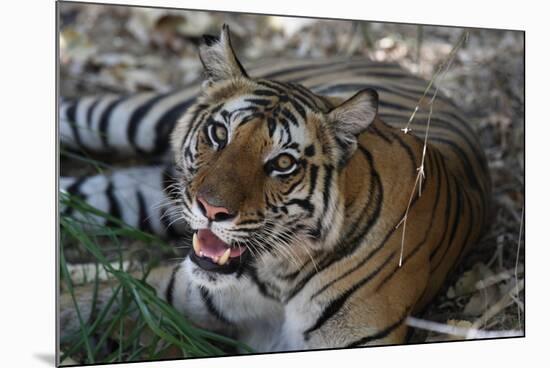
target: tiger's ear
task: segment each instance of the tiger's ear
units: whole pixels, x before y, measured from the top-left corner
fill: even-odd
[[[230,38],[229,27],[224,23],[221,33],[219,37],[205,35],[199,47],[199,56],[206,73],[209,82],[214,82],[241,77],[249,77],[237,58],[233,49]]]
[[[378,95],[376,91],[372,89],[365,89],[360,91],[350,98],[328,112],[328,120],[331,128],[335,134],[338,145],[342,152],[341,161],[345,163],[351,156],[357,148],[357,139],[359,135],[365,131],[374,120],[377,114],[378,108]]]

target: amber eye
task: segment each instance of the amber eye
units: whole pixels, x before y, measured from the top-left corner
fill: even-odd
[[[272,173],[277,174],[287,174],[293,171],[296,167],[296,161],[294,157],[287,153],[283,153],[278,156],[272,160],[270,162],[269,168]]]
[[[222,149],[226,145],[228,132],[225,126],[219,123],[214,123],[209,126],[208,131],[209,138],[214,145],[215,145],[217,149]]]

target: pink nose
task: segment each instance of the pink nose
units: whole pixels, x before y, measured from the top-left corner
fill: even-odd
[[[223,220],[232,217],[228,209],[224,207],[219,207],[211,205],[202,197],[197,197],[198,203],[199,201],[199,206],[207,218],[214,220]]]

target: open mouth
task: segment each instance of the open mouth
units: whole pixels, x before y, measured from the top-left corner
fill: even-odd
[[[237,246],[232,246],[226,243],[208,229],[201,229],[193,234],[193,251],[190,256],[192,261],[205,270],[223,273],[231,273],[236,271],[242,263],[242,256],[246,249],[245,247]]]

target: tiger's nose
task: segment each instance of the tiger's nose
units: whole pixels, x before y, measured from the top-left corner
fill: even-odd
[[[203,214],[209,219],[215,221],[222,221],[232,219],[236,215],[231,213],[227,208],[223,207],[214,206],[210,204],[202,197],[197,197],[198,206]]]

